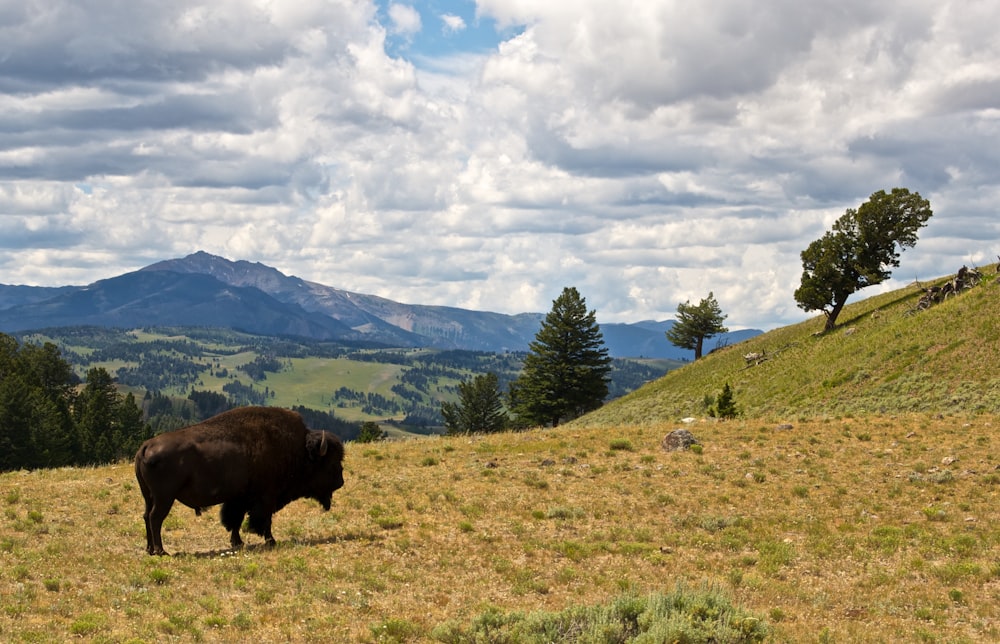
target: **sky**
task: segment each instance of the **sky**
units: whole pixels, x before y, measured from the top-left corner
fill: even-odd
[[[849,301],[996,261],[1000,250],[1000,2],[996,0],[764,0],[546,0],[431,0],[424,2],[345,0],[0,0],[0,284],[82,285],[202,250],[234,260],[256,261],[313,282],[404,302],[510,313],[548,311],[564,287],[575,286],[602,323],[673,319],[680,303],[715,295],[730,328],[773,329],[817,315],[799,310],[792,296],[802,277],[800,252],[874,192],[904,186],[930,200],[933,216],[888,282],[856,293]]]

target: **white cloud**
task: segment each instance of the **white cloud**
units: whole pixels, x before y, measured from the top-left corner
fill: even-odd
[[[801,273],[799,253],[849,207],[855,207],[876,190],[903,185],[928,197],[936,214],[897,270],[896,285],[953,272],[963,264],[994,262],[1000,238],[994,207],[1000,197],[1000,42],[994,37],[995,3],[838,1],[758,3],[730,0],[724,3],[478,0],[477,22],[491,18],[508,31],[492,53],[433,55],[419,49],[420,15],[411,5],[391,4],[383,14],[367,0],[260,3],[247,0],[115,3],[97,0],[86,13],[51,0],[5,6],[0,31],[0,282],[54,285],[87,282],[202,249],[229,257],[263,262],[310,280],[407,302],[450,305],[506,312],[545,311],[564,286],[577,286],[602,321],[672,318],[679,302],[715,293],[732,327],[769,327],[805,318],[791,297]],[[387,36],[406,39],[413,53],[387,54]],[[405,56],[422,57],[418,69]]]
[[[421,17],[418,11],[411,6],[394,3],[389,5],[388,11],[391,24],[391,32],[397,34],[411,35],[420,31],[422,27],[421,21]]]
[[[463,31],[466,27],[466,24],[464,20],[461,16],[446,13],[440,16],[443,24],[443,31],[446,33],[451,33]]]

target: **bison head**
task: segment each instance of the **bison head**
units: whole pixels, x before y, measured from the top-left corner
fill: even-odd
[[[312,470],[308,496],[321,504],[324,510],[330,510],[333,492],[341,488],[344,484],[343,469],[344,447],[340,440],[334,435],[324,431],[311,430],[307,436],[306,443],[306,450]]]

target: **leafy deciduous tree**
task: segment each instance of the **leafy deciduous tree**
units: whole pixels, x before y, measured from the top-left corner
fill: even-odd
[[[458,387],[460,399],[458,403],[445,402],[441,403],[441,413],[444,419],[448,434],[489,433],[502,431],[508,427],[509,419],[504,407],[503,395],[500,390],[498,375],[491,373],[476,375],[472,380],[460,383]]]
[[[929,202],[917,193],[910,193],[906,188],[893,188],[890,194],[879,190],[857,209],[849,209],[835,223],[831,231],[809,245],[801,254],[803,269],[800,287],[793,294],[799,307],[806,311],[821,310],[826,316],[825,330],[832,330],[849,296],[860,289],[883,282],[891,276],[890,268],[898,267],[900,252],[916,245],[918,231],[932,215]]]
[[[729,331],[722,323],[727,316],[721,313],[721,309],[712,292],[710,292],[707,298],[703,299],[696,305],[691,305],[690,300],[679,305],[677,311],[677,321],[666,333],[667,339],[674,345],[685,349],[694,350],[696,360],[702,357],[704,340]]]
[[[574,418],[601,406],[608,393],[608,384],[611,361],[594,311],[587,311],[585,301],[575,287],[567,287],[553,303],[552,310],[546,315],[525,359],[521,375],[510,385],[508,406],[516,416],[519,425],[557,425],[560,421]]]

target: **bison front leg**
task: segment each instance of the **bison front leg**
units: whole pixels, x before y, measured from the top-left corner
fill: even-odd
[[[248,516],[250,530],[263,537],[267,547],[273,547],[277,544],[271,532],[272,516],[273,512],[268,508],[258,505],[250,510]]]

